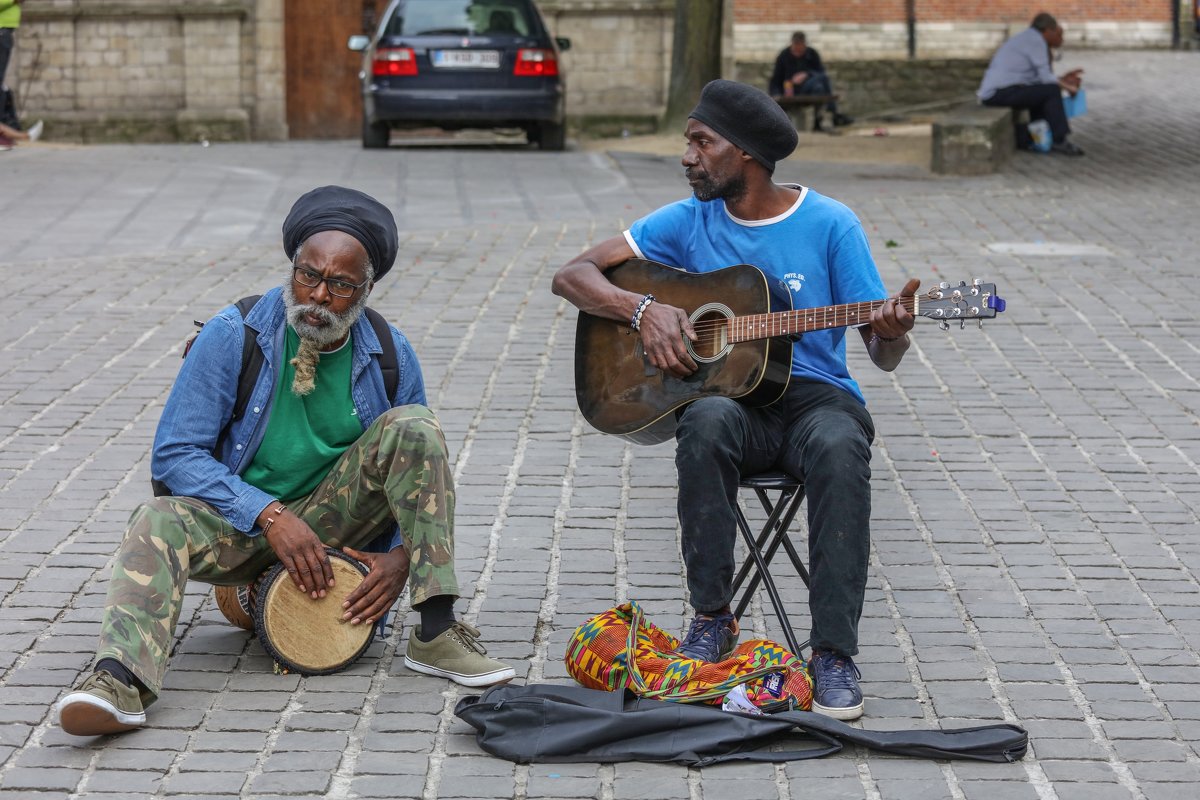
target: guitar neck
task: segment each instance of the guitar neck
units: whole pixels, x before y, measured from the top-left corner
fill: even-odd
[[[856,303],[732,317],[724,322],[728,327],[729,341],[734,343],[864,324],[869,322],[873,311],[883,305],[887,299]],[[900,304],[915,316],[918,312],[919,299],[915,297],[906,297],[899,300]]]

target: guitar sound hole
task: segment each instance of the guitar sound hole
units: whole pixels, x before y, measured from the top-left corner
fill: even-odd
[[[696,357],[701,360],[710,361],[723,355],[728,345],[726,316],[715,310],[702,313],[692,319],[693,325],[697,335],[696,341],[692,344],[691,349]]]

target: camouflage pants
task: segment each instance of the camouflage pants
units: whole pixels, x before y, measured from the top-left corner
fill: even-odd
[[[377,419],[343,455],[327,476],[307,498],[289,505],[328,546],[360,548],[399,524],[411,560],[409,582],[411,604],[416,605],[433,596],[459,594],[453,564],[454,489],[444,436],[433,414],[423,406],[411,405],[390,410]],[[97,657],[120,660],[147,688],[142,702],[153,702],[161,688],[188,579],[216,585],[247,585],[277,560],[263,535],[250,536],[235,529],[208,504],[189,497],[156,497],[133,512],[110,580]]]

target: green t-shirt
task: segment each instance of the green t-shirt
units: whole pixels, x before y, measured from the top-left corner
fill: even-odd
[[[327,474],[345,450],[364,433],[351,396],[352,349],[350,338],[336,352],[322,353],[316,373],[315,390],[302,398],[291,391],[295,368],[291,363],[298,350],[300,339],[290,325],[286,332],[285,352],[269,420],[261,445],[242,476],[245,481],[287,503],[309,495]]]
[[[19,28],[21,12],[21,6],[9,0],[0,0],[0,28]]]

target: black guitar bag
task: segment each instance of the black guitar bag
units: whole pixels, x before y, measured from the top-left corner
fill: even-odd
[[[630,693],[600,691],[571,685],[534,684],[525,686],[503,685],[491,688],[481,696],[466,696],[456,705],[455,714],[476,729],[478,745],[491,755],[518,763],[645,761],[704,766],[733,761],[779,762],[820,757],[839,752],[846,744],[861,745],[881,752],[925,758],[1011,762],[1021,759],[1027,750],[1028,734],[1016,725],[1000,724],[950,730],[878,731],[859,729],[816,713],[795,711],[759,716],[730,712],[708,705],[674,703],[638,697]],[[769,749],[775,743],[786,744],[790,749]]]

